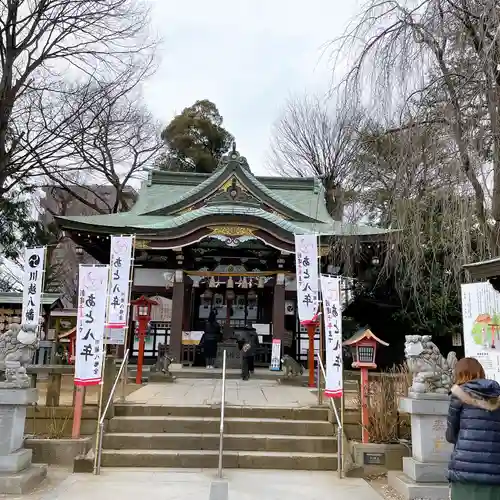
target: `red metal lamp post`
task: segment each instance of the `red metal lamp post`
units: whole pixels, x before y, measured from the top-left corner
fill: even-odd
[[[357,332],[349,339],[344,341],[343,345],[350,347],[353,358],[352,368],[360,368],[361,381],[360,390],[361,395],[362,423],[362,443],[365,444],[369,442],[369,435],[367,427],[369,422],[368,413],[368,369],[375,369],[377,366],[375,362],[377,345],[389,346],[389,344],[376,337],[367,327]]]
[[[318,313],[310,320],[301,321],[301,325],[305,326],[307,330],[309,340],[308,359],[308,384],[310,388],[314,388],[316,386],[314,378],[315,378],[315,374],[314,361],[315,357],[314,348],[314,341],[315,333],[319,325]]]
[[[136,309],[136,315],[138,323],[139,349],[137,363],[136,384],[142,384],[142,376],[145,345],[145,338],[148,324],[151,318],[151,309],[153,305],[158,305],[158,302],[143,296],[131,302],[131,303]]]

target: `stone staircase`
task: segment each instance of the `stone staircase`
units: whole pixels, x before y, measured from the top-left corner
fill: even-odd
[[[218,464],[220,408],[208,406],[149,406],[124,404],[115,406],[115,415],[110,421],[103,440],[102,467],[113,467],[216,468]],[[230,406],[226,408],[223,466],[228,468],[310,470],[337,470],[337,442],[334,436],[334,427],[328,420],[328,410],[320,408],[266,408]]]

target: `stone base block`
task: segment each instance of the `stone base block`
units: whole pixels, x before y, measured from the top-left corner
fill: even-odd
[[[33,388],[6,388],[0,387],[1,398],[0,399],[2,405],[9,406],[30,406],[38,401],[38,393],[37,389]]]
[[[446,464],[440,463],[426,463],[420,462],[411,457],[405,457],[403,460],[403,472],[413,480],[419,483],[447,483],[446,474]]]
[[[0,473],[0,494],[21,495],[28,493],[40,484],[45,478],[47,474],[47,467],[44,465],[33,465],[17,473],[7,473],[9,472]]]
[[[419,499],[432,500],[449,500],[449,487],[447,483],[418,483],[414,481],[402,472],[396,471],[389,471],[388,476],[388,485],[407,500],[415,500]]]
[[[81,455],[74,458],[73,464],[73,473],[77,473],[92,474],[94,470],[94,459],[87,456]]]
[[[75,457],[87,453],[92,446],[93,441],[90,436],[85,438],[73,439],[68,438],[56,439],[29,438],[25,440],[25,446],[33,452],[32,462],[53,465],[59,465],[68,466],[72,464]]]
[[[408,447],[402,444],[389,444],[369,443],[365,444],[356,442],[352,442],[350,445],[354,462],[356,466],[364,467],[372,473],[377,470],[380,474],[389,470],[396,470],[400,471],[403,467],[403,457],[407,457],[411,454]]]
[[[175,381],[176,377],[172,375],[167,375],[161,372],[150,372],[149,376],[148,377],[148,382],[171,383]]]
[[[28,449],[20,449],[16,451],[5,456],[0,456],[0,473],[4,472],[8,472],[15,473],[21,471],[25,469],[31,464],[32,454],[32,450]]]

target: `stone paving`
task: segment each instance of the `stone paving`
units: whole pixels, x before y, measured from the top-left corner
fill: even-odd
[[[282,407],[304,407],[317,404],[317,396],[306,387],[301,387],[279,384],[277,380],[269,380],[251,379],[247,381],[228,379],[226,383],[226,404],[231,406]],[[201,379],[179,378],[173,383],[149,383],[126,397],[127,403],[155,405],[216,405],[221,403],[221,379]]]
[[[82,474],[62,476],[56,485],[54,477],[49,487],[45,486],[29,495],[7,498],[23,500],[107,500],[113,498],[124,500],[143,498],[177,500],[219,500],[210,495],[212,484],[216,483],[215,472],[211,470],[170,470],[104,469],[100,476]],[[323,500],[331,498],[350,498],[350,500],[381,500],[381,496],[367,483],[361,479],[338,479],[333,472],[245,470],[226,470],[224,475],[228,485],[227,500]]]

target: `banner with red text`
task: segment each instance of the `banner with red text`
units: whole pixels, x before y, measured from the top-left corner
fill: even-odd
[[[78,305],[76,336],[75,363],[75,374],[74,379],[75,385],[85,386],[90,385],[97,385],[101,382],[102,374],[102,364],[104,357],[104,334],[106,318],[106,309],[109,273],[109,266],[79,265],[79,274]]]
[[[337,277],[332,277],[321,274],[321,288],[323,303],[323,315],[325,338],[326,361],[325,366],[326,375],[325,396],[335,398],[342,398],[343,390],[342,326],[341,289],[341,279]]]
[[[298,314],[300,322],[312,320],[318,309],[318,264],[317,235],[295,235],[296,276],[297,286],[297,296]]]
[[[123,329],[127,326],[128,320],[128,316],[130,281],[132,262],[133,236],[111,236],[111,253],[110,258],[111,274],[110,279],[107,327],[111,329]]]

